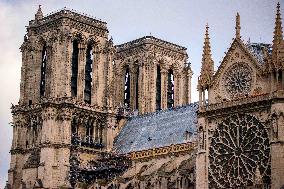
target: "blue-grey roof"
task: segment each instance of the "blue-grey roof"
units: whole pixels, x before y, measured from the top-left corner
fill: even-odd
[[[248,42],[247,45],[248,48],[253,54],[259,62],[259,63],[263,64],[264,62],[264,53],[263,51],[265,47],[267,49],[269,54],[271,54],[272,50],[272,46],[271,44],[257,43],[252,43]]]
[[[155,113],[139,116],[131,117],[127,122],[116,138],[114,142],[114,150],[118,153],[128,153],[134,151],[138,151],[155,148],[166,146],[173,144],[178,144],[182,143],[187,142],[186,137],[186,132],[188,132],[189,140],[193,140],[196,136],[196,129],[197,117],[198,103],[193,103],[186,106],[176,108],[176,109],[155,112]]]

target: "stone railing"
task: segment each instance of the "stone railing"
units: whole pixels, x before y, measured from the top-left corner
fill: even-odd
[[[79,12],[72,9],[69,9],[65,7],[63,9],[53,12],[47,15],[40,20],[39,21],[33,20],[32,19],[29,23],[30,28],[31,27],[39,25],[42,25],[53,21],[63,17],[70,18],[87,24],[93,26],[106,30],[107,30],[106,23],[91,16],[83,13],[79,13]]]
[[[202,112],[206,111],[210,111],[225,108],[232,107],[240,105],[248,104],[256,102],[259,102],[267,100],[275,99],[280,98],[284,98],[284,92],[283,90],[279,90],[272,93],[268,93],[257,95],[253,95],[255,96],[241,98],[234,100],[229,101],[225,101],[221,103],[210,104],[205,106],[206,107],[200,107],[200,111]]]
[[[152,158],[158,156],[166,155],[169,154],[173,154],[182,152],[186,152],[194,150],[197,144],[189,142],[191,143],[173,144],[172,145],[159,148],[156,148],[147,150],[137,151],[129,153],[130,158],[133,160],[141,159],[146,158]]]
[[[87,136],[83,138],[82,138],[75,134],[73,134],[71,138],[71,144],[75,146],[87,147],[88,148],[100,149],[104,147],[104,146],[99,139],[96,140],[95,138],[88,136]]]
[[[103,107],[95,105],[92,105],[85,102],[77,101],[76,98],[70,97],[62,97],[60,98],[41,98],[41,99],[40,103],[36,103],[29,105],[12,105],[11,110],[12,108],[12,112],[23,111],[28,111],[37,109],[42,108],[43,105],[46,104],[53,104],[55,105],[64,104],[72,106],[75,108],[83,109],[91,111],[95,111],[103,113],[112,113],[116,110],[110,107]]]
[[[261,94],[263,95],[252,96],[254,97],[241,98],[234,100],[229,101],[225,101],[221,103],[211,104],[208,105],[203,108],[201,106],[201,111],[210,111],[225,108],[236,106],[240,105],[247,104],[255,102],[257,102],[265,100],[269,100],[271,97],[271,95],[269,94]]]

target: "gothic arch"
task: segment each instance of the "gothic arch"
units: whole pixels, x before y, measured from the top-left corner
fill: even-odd
[[[85,35],[80,32],[77,32],[73,33],[73,34],[71,38],[71,40],[72,44],[74,40],[78,40],[78,43],[81,45],[86,45],[86,43],[87,39]]]

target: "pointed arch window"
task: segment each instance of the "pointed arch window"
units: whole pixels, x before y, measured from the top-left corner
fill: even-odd
[[[79,43],[77,39],[76,38],[73,42],[73,46],[72,59],[72,68],[71,85],[71,96],[73,97],[77,96],[77,87],[78,71],[78,63],[79,47]]]
[[[173,70],[171,69],[169,69],[168,73],[167,92],[167,106],[168,108],[172,108],[174,105],[174,77]]]
[[[45,95],[45,91],[46,75],[46,71],[47,55],[47,51],[46,44],[44,44],[42,51],[41,66],[41,73],[40,88],[40,96],[44,96]]]
[[[130,78],[129,67],[127,64],[125,71],[125,76],[124,91],[124,105],[128,107],[129,107],[130,103]]]
[[[161,72],[160,65],[157,66],[157,71],[156,86],[156,110],[160,110],[161,108]]]
[[[91,103],[91,98],[92,80],[92,70],[93,54],[92,45],[90,44],[88,44],[86,52],[86,57],[85,74],[85,82],[84,97],[84,101],[88,103]]]

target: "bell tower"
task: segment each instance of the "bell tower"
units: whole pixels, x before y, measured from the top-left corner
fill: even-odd
[[[12,107],[13,121],[13,140],[11,150],[11,160],[7,187],[13,188],[70,188],[74,183],[74,159],[80,161],[79,166],[89,159],[94,158],[104,151],[108,151],[112,147],[113,131],[112,126],[115,122],[115,118],[110,88],[113,76],[112,59],[115,50],[113,46],[112,39],[108,39],[108,30],[105,22],[96,19],[65,8],[44,17],[40,5],[34,19],[30,21],[27,27],[27,33],[21,46],[22,58],[20,93],[19,104]]]

